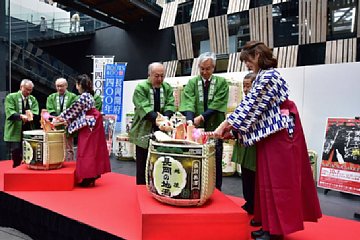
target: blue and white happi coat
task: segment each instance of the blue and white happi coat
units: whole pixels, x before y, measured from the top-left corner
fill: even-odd
[[[87,126],[92,130],[96,123],[96,119],[92,116],[90,115],[86,115],[86,112],[92,108],[95,108],[95,102],[93,96],[89,93],[82,93],[79,99],[75,101],[72,105],[61,113],[60,116],[61,117],[69,123],[68,128],[67,128],[69,133],[71,134],[76,131],[86,126]]]
[[[239,134],[239,141],[246,146],[250,146],[273,133],[281,130],[287,128],[290,135],[292,134],[294,126],[292,116],[288,114],[283,114],[280,110],[280,106],[284,101],[288,99],[289,91],[288,86],[277,70],[273,69],[267,70],[260,70],[249,93],[244,98],[234,112],[229,116],[227,120]]]

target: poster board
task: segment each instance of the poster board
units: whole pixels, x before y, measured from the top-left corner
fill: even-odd
[[[353,194],[360,195],[360,120],[349,118],[328,118],[326,128],[325,140],[324,142],[320,170],[320,175],[318,183],[318,186],[324,188]]]

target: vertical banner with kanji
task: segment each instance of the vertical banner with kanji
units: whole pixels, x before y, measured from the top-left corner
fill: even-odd
[[[348,118],[328,118],[320,170],[320,175],[318,183],[319,187],[360,195],[360,120]]]
[[[96,95],[103,96],[103,91],[104,73],[104,66],[107,64],[112,64],[114,61],[114,57],[94,56],[93,59],[93,85],[94,91]]]
[[[109,154],[109,156],[112,152],[113,142],[115,130],[115,127],[117,115],[112,115],[108,114],[103,116],[103,124],[105,133],[105,137]]]
[[[127,63],[117,63],[113,64],[105,64],[105,75],[104,88],[103,86],[104,91],[103,106],[103,110],[102,108],[104,114],[112,114],[117,115],[117,123],[121,122],[122,109],[123,87],[123,83],[125,75]]]

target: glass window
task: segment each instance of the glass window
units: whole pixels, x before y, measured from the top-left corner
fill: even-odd
[[[202,21],[195,22],[191,24],[191,28],[192,40],[194,55],[195,58],[199,56],[202,53],[210,51],[210,42],[209,38],[208,21],[204,20]]]
[[[250,40],[249,18],[249,14],[248,10],[243,12],[236,13],[234,14],[228,15],[229,39],[229,51],[230,53],[239,52],[246,42]]]
[[[356,37],[356,26],[357,28],[356,19],[356,12],[357,0],[341,1],[330,0],[328,3],[328,19],[329,23],[328,26],[328,31],[327,40],[331,40],[347,38]]]
[[[191,19],[191,15],[193,6],[193,2],[186,2],[182,4],[180,4],[178,5],[177,16],[176,14],[175,25],[177,25],[187,23],[189,23]]]
[[[316,44],[299,45],[298,56],[298,66],[314,65],[319,64],[324,64],[325,58],[326,47],[326,43],[314,43]]]
[[[253,0],[251,1],[250,2],[250,8],[254,8],[258,7],[272,4],[273,0]]]
[[[190,76],[191,74],[192,67],[193,61],[193,59],[190,59],[186,60],[180,60],[178,63],[176,72],[175,76]]]
[[[217,55],[216,68],[215,67],[214,73],[218,73],[227,72],[228,64],[229,60],[229,56],[226,54],[222,54],[224,55]]]
[[[229,4],[229,0],[213,0],[211,4],[209,15],[209,19],[211,17],[219,16],[227,14],[228,4]]]
[[[277,47],[289,45],[297,45],[299,36],[298,16],[298,12],[299,6],[297,1],[295,2],[287,2],[279,4],[273,5],[272,13],[273,19],[274,42],[274,46]]]

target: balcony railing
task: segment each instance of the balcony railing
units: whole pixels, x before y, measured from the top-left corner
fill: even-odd
[[[26,41],[41,37],[52,38],[69,34],[78,34],[83,33],[94,32],[95,30],[109,26],[108,24],[88,16],[89,17],[83,17],[78,21],[72,21],[69,19],[52,19],[43,21],[39,20],[35,21],[26,21],[15,18],[11,18],[11,35],[12,41],[16,42],[20,40]],[[9,26],[8,21],[6,24],[7,28]]]

